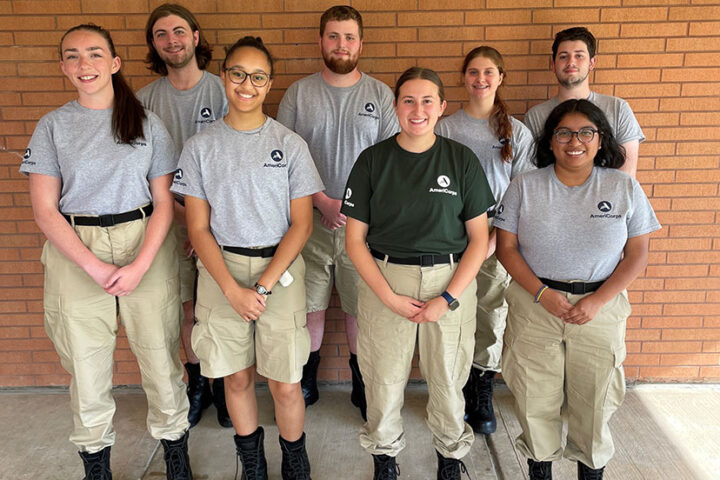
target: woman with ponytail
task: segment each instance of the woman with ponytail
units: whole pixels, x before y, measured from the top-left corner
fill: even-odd
[[[495,199],[498,204],[513,177],[524,171],[534,168],[530,159],[533,147],[533,140],[530,131],[519,121],[509,115],[507,106],[501,98],[498,91],[506,75],[503,58],[497,50],[488,46],[479,46],[469,52],[465,57],[462,69],[464,85],[468,93],[468,102],[463,109],[440,121],[436,130],[440,134],[470,147],[480,160]],[[477,277],[477,323],[474,359],[469,379],[463,391],[465,398],[465,418],[475,432],[488,435],[496,431],[496,421],[492,405],[493,383],[495,374],[501,370],[501,356],[507,311],[504,293],[510,279],[507,273],[495,256],[496,235],[492,228],[492,220],[496,212],[492,208],[488,212],[488,224],[491,229],[487,258],[483,264]]]
[[[180,308],[177,264],[174,254],[174,236],[166,237],[173,216],[173,198],[169,189],[176,158],[172,140],[159,118],[143,108],[120,73],[121,61],[117,55],[108,30],[87,23],[69,29],[62,38],[60,46],[61,69],[78,92],[78,98],[45,115],[37,125],[19,171],[29,175],[31,200],[36,222],[47,238],[41,257],[45,272],[44,301],[46,331],[72,380],[70,387],[74,424],[70,440],[77,446],[84,465],[86,479],[111,480],[110,449],[115,440],[112,421],[116,409],[112,396],[113,357],[119,320],[124,325],[132,351],[137,357],[148,402],[147,424],[151,435],[164,445],[168,479],[183,480],[193,479],[187,455],[188,405],[178,353]]]

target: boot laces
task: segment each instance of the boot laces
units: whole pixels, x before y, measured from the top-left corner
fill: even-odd
[[[477,395],[477,399],[478,409],[484,410],[488,410],[492,404],[493,384],[493,377],[487,377],[484,375],[479,378],[478,382]]]
[[[174,480],[190,480],[190,470],[184,441],[179,441],[176,443],[166,443],[165,459],[168,476]]]
[[[104,451],[100,451],[95,454],[91,454],[83,457],[83,461],[85,465],[86,475],[84,480],[107,480],[110,478],[111,474],[108,463],[104,457]]]
[[[238,451],[236,457],[236,463],[235,480],[237,480],[238,476],[240,463],[242,463],[242,473],[241,480],[251,479],[250,474],[254,477],[256,472],[258,468],[258,464],[260,456],[258,455],[249,455],[243,456],[241,452]]]
[[[443,461],[440,473],[440,478],[444,480],[452,480],[460,478],[461,474],[463,473],[467,475],[467,477],[471,479],[470,475],[465,465],[462,461],[458,459],[448,458],[444,458]]]
[[[310,471],[310,467],[308,459],[304,449],[290,450],[285,450],[286,455],[285,458],[289,466],[290,472],[293,476],[293,478],[300,479],[304,479],[309,478]]]
[[[380,464],[381,468],[379,473],[378,480],[396,480],[400,475],[400,470],[399,466],[395,461],[395,457],[389,457],[389,460],[385,461]]]

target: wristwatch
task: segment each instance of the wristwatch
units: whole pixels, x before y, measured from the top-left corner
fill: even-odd
[[[455,298],[449,293],[445,291],[440,295],[447,301],[450,311],[453,311],[457,309],[460,305],[459,300]]]
[[[254,285],[254,287],[257,293],[261,295],[270,295],[272,292],[268,290],[263,286],[256,282]]]

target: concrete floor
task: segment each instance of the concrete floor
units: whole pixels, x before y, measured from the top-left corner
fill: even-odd
[[[720,386],[643,385],[630,388],[625,402],[611,422],[617,453],[606,469],[605,480],[664,479],[718,479],[720,475]],[[31,390],[0,390],[0,422],[3,434],[0,438],[0,479],[66,480],[82,478],[81,462],[73,446],[66,440],[72,425],[67,391],[59,389]],[[358,411],[349,403],[349,385],[326,385],[321,390],[321,401],[308,409],[306,425],[309,455],[314,479],[372,479],[372,460],[359,446],[357,436],[361,421]],[[140,389],[124,388],[116,390],[117,409],[115,427],[118,439],[112,451],[112,466],[115,480],[159,480],[165,478],[162,450],[145,430],[146,401]],[[512,398],[505,386],[498,386],[495,400],[499,430],[487,439],[479,435],[465,462],[473,480],[526,479],[526,461],[512,446],[520,428],[512,411]],[[231,429],[219,428],[212,406],[190,434],[190,453],[195,479],[233,479],[236,467]],[[436,461],[429,432],[424,422],[425,386],[416,384],[408,386],[404,414],[408,446],[398,457],[402,479],[435,479]],[[265,446],[271,479],[279,479],[280,452],[269,392],[261,387],[258,392],[261,423],[266,429]],[[554,479],[575,480],[575,465],[564,460],[554,463]]]

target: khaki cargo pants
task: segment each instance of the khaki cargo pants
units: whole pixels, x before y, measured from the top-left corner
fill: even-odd
[[[622,364],[625,357],[625,327],[630,308],[626,292],[622,292],[604,306],[592,321],[584,325],[565,324],[538,304],[533,303],[534,297],[513,280],[506,291],[509,310],[506,338],[507,346],[503,360],[503,375],[515,399],[515,409],[523,431],[516,441],[517,448],[527,457],[539,461],[553,461],[565,457],[574,461],[579,461],[592,468],[604,467],[613,455],[614,447],[608,424],[610,418],[624,400],[625,380]],[[561,412],[565,401],[568,426],[567,444],[563,453],[562,440],[563,418]],[[573,304],[585,296],[561,292]]]
[[[474,440],[472,429],[463,421],[464,403],[462,391],[470,372],[474,342],[476,295],[475,281],[471,283],[459,298],[460,307],[453,312],[448,312],[435,323],[416,324],[394,313],[383,304],[364,281],[358,283],[359,316],[358,361],[364,379],[367,402],[367,421],[361,429],[360,444],[370,454],[396,456],[405,446],[401,410],[404,400],[404,391],[409,377],[416,339],[419,347],[420,368],[428,386],[427,424],[433,435],[433,446],[445,458],[462,458],[468,453]],[[445,290],[457,268],[457,264],[428,267],[399,265],[376,260],[382,274],[396,293],[426,301],[438,296]]]
[[[118,318],[125,327],[130,347],[137,358],[148,403],[147,426],[153,438],[172,440],[180,438],[189,427],[187,419],[188,403],[179,356],[179,300],[178,269],[174,236],[168,235],[147,272],[135,290],[129,296],[117,297],[109,295],[80,268],[57,250],[50,242],[46,242],[41,259],[45,268],[44,301],[46,331],[53,343],[64,367],[72,377],[70,388],[74,425],[70,440],[79,450],[94,453],[114,443],[115,435],[112,422],[116,406],[111,393]],[[102,261],[121,266],[130,264],[140,250],[148,219],[141,219],[109,227],[75,226],[75,231],[84,244]]]

